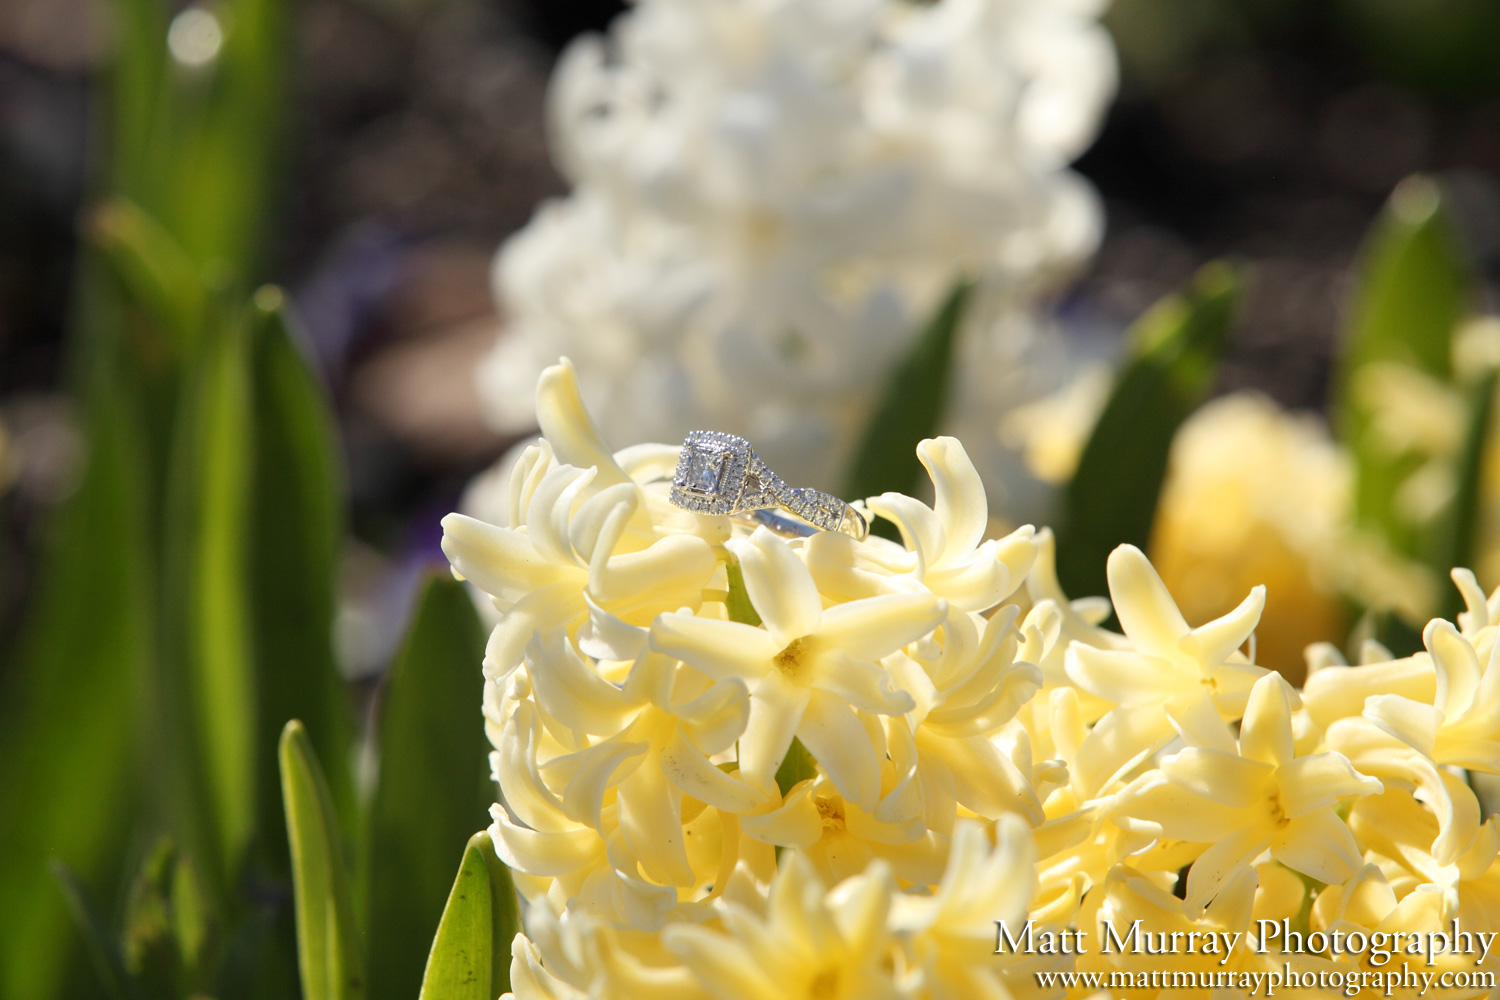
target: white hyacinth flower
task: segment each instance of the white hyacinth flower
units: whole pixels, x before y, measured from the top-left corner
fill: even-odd
[[[1091,142],[1115,84],[1114,52],[1091,0],[640,0],[605,37],[582,38],[563,55],[550,92],[554,153],[574,192],[545,206],[498,256],[494,280],[508,329],[481,370],[482,393],[493,426],[512,435],[532,428],[531,390],[541,369],[564,353],[574,360],[587,405],[620,443],[678,440],[697,427],[745,435],[788,479],[826,489],[840,488],[857,441],[891,372],[949,289],[965,276],[979,282],[956,349],[945,430],[964,437],[991,491],[1022,468],[1000,439],[1004,411],[1049,389],[1059,357],[1035,300],[1094,250],[1102,225],[1097,195],[1065,165]],[[470,507],[488,514],[481,490]]]

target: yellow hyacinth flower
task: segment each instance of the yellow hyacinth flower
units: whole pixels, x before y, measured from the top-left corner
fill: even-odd
[[[1296,755],[1292,723],[1294,693],[1280,675],[1268,674],[1254,684],[1241,726],[1237,747],[1190,746],[1161,760],[1159,770],[1143,778],[1123,809],[1130,815],[1158,824],[1166,836],[1211,845],[1192,863],[1187,882],[1187,900],[1200,906],[1213,898],[1233,874],[1266,850],[1283,865],[1325,882],[1341,882],[1362,864],[1360,849],[1334,807],[1343,800],[1381,792],[1381,782],[1357,772],[1346,757],[1335,752]]]
[[[445,522],[445,551],[499,615],[485,655],[484,717],[499,791],[490,834],[526,900],[524,932],[512,944],[512,989],[519,1000],[705,1000],[878,997],[893,1000],[1008,1000],[1093,994],[1105,981],[1055,979],[1073,973],[1129,974],[1111,996],[1210,995],[1141,984],[1151,969],[1235,974],[1218,996],[1252,995],[1246,983],[1281,969],[1327,975],[1370,970],[1352,957],[1249,947],[1261,919],[1309,928],[1426,933],[1451,917],[1487,927],[1500,921],[1500,829],[1483,815],[1463,769],[1491,770],[1500,759],[1500,592],[1485,596],[1470,573],[1453,573],[1467,610],[1426,630],[1427,650],[1401,659],[1367,641],[1354,667],[1325,642],[1307,653],[1315,669],[1301,694],[1256,659],[1269,629],[1267,588],[1252,585],[1237,606],[1195,628],[1145,554],[1123,545],[1108,560],[1109,598],[1068,598],[1057,584],[1052,533],[1026,526],[992,539],[985,492],[963,446],[949,438],[921,442],[917,455],[934,483],[932,505],[891,492],[862,503],[899,527],[901,542],[824,532],[795,538],[674,507],[667,498],[678,449],[652,444],[611,452],[583,406],[566,362],[543,374],[537,400],[544,436],[515,463],[502,525],[454,516]],[[1243,936],[1231,954],[1099,954],[1105,924],[1124,934],[1137,918],[1151,932]],[[997,951],[995,920],[1053,935],[1089,932],[1096,950]],[[797,772],[781,766],[797,744]],[[1102,627],[1113,607],[1122,631]]]

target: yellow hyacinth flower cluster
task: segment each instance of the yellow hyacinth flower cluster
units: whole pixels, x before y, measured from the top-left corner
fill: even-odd
[[[490,833],[524,898],[524,933],[513,942],[512,988],[519,999],[638,998],[728,1000],[1262,995],[1294,973],[1305,995],[1346,995],[1346,984],[1410,972],[1415,982],[1373,995],[1485,996],[1500,965],[1500,947],[1463,950],[1458,929],[1494,944],[1500,925],[1500,833],[1471,790],[1464,772],[1500,773],[1500,600],[1457,571],[1468,612],[1428,626],[1425,652],[1397,660],[1371,642],[1353,667],[1326,645],[1308,651],[1316,669],[1301,692],[1255,662],[1256,632],[1268,595],[1255,585],[1228,614],[1192,629],[1144,553],[1123,545],[1108,560],[1109,598],[1067,599],[1055,581],[1051,533],[1026,527],[992,540],[981,479],[956,439],[924,440],[917,451],[933,482],[933,505],[891,492],[865,501],[867,511],[896,523],[902,542],[824,532],[795,540],[673,507],[666,498],[678,447],[649,444],[611,453],[582,404],[570,364],[545,371],[537,395],[542,438],[515,466],[504,526],[451,514],[443,545],[457,573],[493,599],[501,617],[486,650],[484,713],[500,795]]]

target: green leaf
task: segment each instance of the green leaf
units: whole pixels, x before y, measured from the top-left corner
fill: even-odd
[[[517,896],[508,869],[498,858],[488,833],[479,832],[469,840],[432,944],[421,986],[419,1000],[492,1000],[510,989],[509,974],[511,943],[520,926]]]
[[[134,986],[126,969],[120,950],[100,913],[97,903],[87,888],[67,865],[55,860],[50,866],[51,871],[61,888],[69,910],[83,939],[99,985],[110,1000],[131,1000],[135,995]]]
[[[816,760],[798,738],[794,737],[786,755],[776,773],[775,780],[783,796],[787,795],[794,786],[804,780],[817,777],[818,772]]]
[[[254,430],[250,528],[254,543],[248,554],[249,588],[255,635],[257,822],[273,873],[287,872],[282,808],[275,758],[275,737],[289,719],[301,719],[312,736],[345,830],[352,830],[356,812],[348,764],[351,724],[347,695],[334,660],[335,578],[343,528],[343,486],[334,420],[325,392],[299,351],[280,290],[266,286],[256,293],[252,307],[251,388]]]
[[[248,283],[259,270],[261,247],[276,191],[273,182],[283,141],[285,109],[291,105],[283,94],[287,54],[294,50],[287,35],[287,0],[225,0],[206,9],[218,17],[225,29],[223,45],[215,62],[202,73],[184,73],[172,65],[170,94],[162,110],[169,127],[165,153],[158,162],[166,183],[154,192],[162,202],[158,213],[194,259],[220,270],[233,281]]]
[[[487,635],[464,585],[448,576],[433,575],[426,584],[403,647],[388,676],[379,723],[380,780],[371,812],[367,892],[371,998],[409,998],[418,991],[431,936],[448,900],[453,858],[461,853],[474,829],[487,823],[495,792],[489,780],[488,748],[482,723],[483,683],[481,668]]]
[[[172,353],[186,358],[199,338],[209,306],[209,292],[195,265],[177,241],[160,223],[132,201],[119,197],[103,204],[92,217],[91,235],[130,302],[148,314],[172,340]]]
[[[126,969],[148,995],[166,997],[191,996],[202,992],[206,984],[202,974],[209,931],[193,868],[168,840],[163,840],[143,863],[133,883],[126,907],[123,947]]]
[[[956,334],[974,288],[968,280],[957,281],[889,380],[856,451],[844,496],[855,500],[893,491],[915,494],[924,480],[924,471],[915,453],[917,443],[938,433],[947,394],[951,358]]]
[[[147,520],[150,500],[140,420],[116,367],[112,342],[99,338],[75,349],[86,454],[79,487],[53,517],[25,630],[0,667],[0,900],[0,997],[48,997],[74,969],[68,912],[48,870],[48,859],[59,859],[94,884],[115,884],[127,839],[120,834],[135,818],[142,692],[152,651],[153,605]],[[83,294],[82,310],[91,317],[98,300]]]
[[[303,725],[295,720],[287,723],[280,740],[279,757],[292,865],[300,974],[304,1000],[363,1000],[365,987],[343,843],[338,831],[329,790]]]
[[[1454,497],[1434,527],[1434,545],[1428,564],[1441,580],[1452,568],[1474,566],[1479,556],[1476,545],[1480,522],[1485,460],[1489,449],[1498,369],[1490,367],[1479,375],[1465,393],[1469,420],[1457,461]],[[1438,610],[1439,615],[1453,621],[1464,605],[1455,587],[1443,588],[1444,603]]]
[[[167,518],[163,534],[164,654],[159,695],[163,708],[162,729],[174,747],[167,765],[176,767],[174,812],[184,848],[208,867],[210,895],[219,900],[241,864],[254,827],[255,791],[256,688],[251,650],[248,581],[250,494],[252,482],[252,437],[249,341],[243,323],[211,329],[184,382],[167,482]]]
[[[1222,262],[1204,266],[1185,290],[1158,303],[1135,323],[1130,333],[1132,347],[1109,398],[1081,454],[1077,470],[1065,490],[1056,531],[1057,574],[1066,593],[1079,596],[1107,594],[1105,567],[1110,551],[1123,542],[1146,548],[1172,441],[1178,427],[1209,392],[1235,313],[1241,284],[1234,270]]]
[[[1356,391],[1362,372],[1375,363],[1397,363],[1444,382],[1450,380],[1453,332],[1474,298],[1474,279],[1454,231],[1442,191],[1430,178],[1411,177],[1398,186],[1366,241],[1336,391],[1336,421],[1340,436],[1351,449],[1356,463],[1356,523],[1389,543],[1398,552],[1420,559],[1422,526],[1410,524],[1399,517],[1393,501],[1401,482],[1422,463],[1420,455],[1396,454],[1373,431],[1370,395]]]

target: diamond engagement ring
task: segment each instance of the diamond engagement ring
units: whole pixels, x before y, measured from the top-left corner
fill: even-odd
[[[840,531],[862,541],[868,535],[867,521],[859,511],[840,498],[814,490],[789,487],[764,463],[745,439],[723,432],[695,431],[689,434],[682,447],[670,490],[670,501],[678,507],[704,514],[742,516],[782,534],[805,535],[815,530]]]

